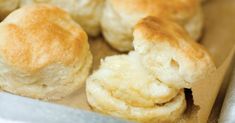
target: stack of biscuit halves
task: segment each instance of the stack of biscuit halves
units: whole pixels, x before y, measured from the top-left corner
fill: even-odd
[[[87,100],[93,110],[99,112],[109,115],[126,119],[133,121],[150,123],[163,122],[175,122],[181,118],[185,111],[187,102],[184,90],[185,88],[190,89],[193,83],[200,81],[214,72],[216,67],[211,57],[204,47],[196,42],[200,38],[203,26],[203,16],[201,8],[201,0],[10,0],[7,2],[3,0],[0,4],[5,10],[0,7],[0,14],[5,17],[5,15],[12,11],[0,24],[0,87],[4,90],[16,94],[33,98],[45,100],[51,100],[60,99],[78,90],[84,85],[86,85]],[[98,36],[101,32],[109,45],[120,52],[121,55],[109,56],[101,60],[100,67],[89,76],[89,72],[92,66],[92,55],[90,51],[87,35],[94,37]],[[10,9],[19,7],[22,7],[14,11]],[[17,7],[12,7],[13,3]]]

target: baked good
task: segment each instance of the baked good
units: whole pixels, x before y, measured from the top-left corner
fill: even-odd
[[[21,8],[13,12],[0,23],[0,76],[0,87],[4,90],[19,95],[46,100],[53,99],[59,99],[73,92],[82,86],[89,72],[91,66],[92,58],[89,48],[87,36],[83,29],[75,22],[71,18],[66,12],[56,7],[49,5],[45,5],[34,5]]]
[[[148,70],[144,68],[139,57],[135,52],[132,52],[128,55],[123,55],[107,57],[102,61],[100,68],[89,77],[86,84],[87,98],[89,103],[94,110],[102,113],[135,121],[148,123],[153,122],[173,122],[181,116],[184,111],[186,107],[186,103],[183,90],[181,89],[172,88],[168,86],[162,82],[157,80],[153,74],[150,74]]]
[[[201,33],[202,25],[203,27],[201,8],[199,0],[176,0],[172,1],[162,0],[106,0],[102,14],[101,22],[102,30],[104,36],[107,41],[111,46],[120,51],[128,51],[133,49],[132,42],[133,38],[132,34],[134,25],[141,19],[147,16],[155,16],[160,18],[164,18],[171,19],[177,22],[183,26],[194,39],[198,39]]]
[[[204,48],[191,39],[191,38],[181,26],[172,21],[163,19],[159,19],[155,17],[146,17],[137,23],[134,29],[134,51],[129,52],[127,55],[119,55],[107,57],[102,61],[99,69],[89,76],[86,82],[86,90],[88,102],[94,110],[106,114],[131,120],[139,122],[153,123],[160,122],[176,122],[183,114],[186,108],[186,101],[184,93],[184,88],[190,88],[193,82],[199,81],[210,74],[215,71],[216,68],[210,56]]]
[[[103,4],[104,0],[21,0],[21,2],[20,6],[29,5],[31,4],[42,3],[52,4],[64,9],[65,10],[72,16],[75,21],[79,23],[90,36],[97,36],[100,32],[100,23],[101,11],[103,7]]]
[[[2,20],[11,12],[17,8],[19,4],[19,0],[0,0],[0,20]]]
[[[134,35],[134,39],[133,43],[135,51],[136,52],[141,55],[142,62],[146,68],[147,68],[153,73],[157,76],[160,81],[168,82],[168,85],[175,86],[179,88],[189,88],[193,82],[195,82],[204,78],[215,71],[216,69],[215,65],[210,55],[205,48],[193,40],[182,27],[175,23],[171,21],[165,20],[161,20],[154,17],[147,17],[140,21],[135,27],[133,35]]]

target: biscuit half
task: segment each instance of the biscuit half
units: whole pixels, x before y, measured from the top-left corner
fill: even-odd
[[[184,93],[185,91],[174,88],[168,87],[165,83],[158,80],[145,69],[141,63],[138,55],[134,53],[130,53],[129,55],[124,55],[107,57],[101,64],[100,68],[87,79],[86,86],[87,98],[89,103],[94,110],[110,115],[119,117],[135,121],[144,122],[172,122],[178,119],[184,111],[186,107],[186,103]]]
[[[196,82],[208,76],[216,70],[216,67],[212,58],[209,53],[204,47],[193,40],[181,26],[172,21],[161,19],[154,17],[147,17],[142,20],[138,22],[134,29],[134,41],[133,41],[135,52],[141,55],[141,59],[145,67],[146,67],[162,81],[168,83],[168,85],[175,86],[178,88],[190,88],[193,82]]]

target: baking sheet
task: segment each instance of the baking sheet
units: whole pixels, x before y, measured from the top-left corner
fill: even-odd
[[[6,93],[0,93],[0,110],[4,112],[0,112],[0,123],[89,123],[130,123],[130,122],[116,118],[112,117],[108,117],[100,114],[81,110],[77,110],[63,106],[31,99],[10,94]]]
[[[193,97],[192,99],[195,104],[190,106],[186,113],[181,121],[184,122],[201,122],[203,123],[207,121],[213,105],[226,74],[229,69],[235,49],[235,4],[234,0],[208,0],[203,7],[205,15],[205,27],[202,39],[200,42],[207,48],[213,57],[218,68],[218,69],[215,73],[204,80],[198,82],[193,85],[192,91]],[[90,38],[90,46],[94,57],[93,62],[93,70],[97,69],[99,65],[100,59],[110,55],[121,54],[109,47],[108,43],[105,43],[103,37],[97,38]],[[91,111],[91,109],[88,104],[86,99],[85,90],[84,86],[82,89],[61,100],[56,101],[52,101],[52,103],[60,104],[75,108],[88,110]],[[212,118],[214,122],[219,116],[215,115]]]
[[[222,123],[235,123],[235,97],[234,93],[235,95],[235,66],[233,63],[232,69],[233,67],[233,72],[231,78],[227,92],[223,105],[223,107],[221,111],[221,116],[220,114],[219,121],[217,122]]]

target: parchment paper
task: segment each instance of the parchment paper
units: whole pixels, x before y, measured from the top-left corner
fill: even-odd
[[[194,122],[192,123],[198,122],[203,123],[207,122],[209,116],[214,103],[225,76],[226,72],[231,64],[232,58],[234,54],[235,44],[235,0],[210,0],[203,5],[205,22],[204,34],[200,42],[202,44],[207,48],[213,57],[218,68],[216,72],[204,80],[194,83],[192,89],[193,101],[194,105],[189,106],[190,109],[187,110],[185,115],[182,118],[181,122]],[[90,39],[91,49],[94,57],[93,70],[95,70],[99,65],[100,59],[110,55],[119,54],[119,53],[111,48],[105,43],[103,37],[96,39]],[[84,88],[78,92],[74,93],[70,96],[55,102],[57,103],[69,106],[76,108],[86,109],[87,110],[91,110],[87,102],[85,93]]]

